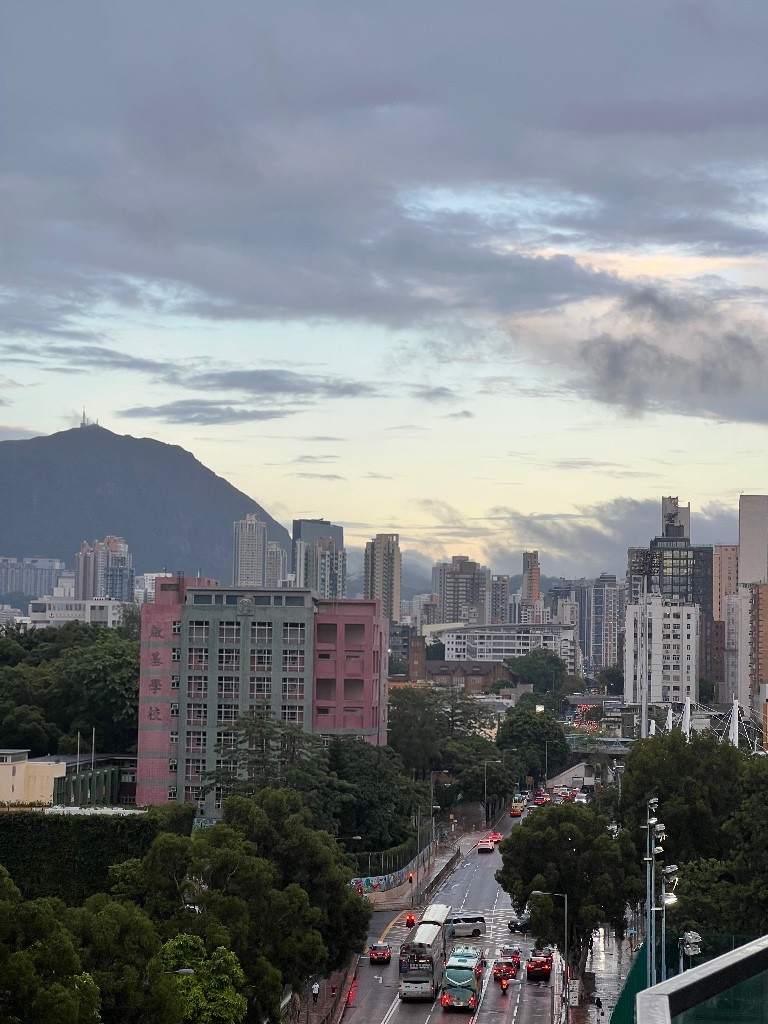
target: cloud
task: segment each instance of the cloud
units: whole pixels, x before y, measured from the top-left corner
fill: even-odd
[[[303,479],[341,481],[347,479],[344,476],[336,474],[329,474],[306,472],[297,472],[290,474],[293,477]]]
[[[474,413],[469,410],[464,409],[454,412],[446,414],[446,418],[457,419],[474,419]]]
[[[128,418],[145,419],[158,419],[167,423],[212,425],[263,421],[282,418],[290,414],[290,410],[272,410],[243,408],[211,400],[182,399],[155,406],[137,406],[119,410],[117,415]]]
[[[414,397],[429,402],[434,402],[453,401],[456,396],[450,388],[442,386],[437,386],[429,387],[421,386],[415,388],[413,392]]]
[[[40,431],[33,430],[14,424],[0,423],[0,440],[20,440],[40,436]],[[0,400],[0,404],[3,404]]]

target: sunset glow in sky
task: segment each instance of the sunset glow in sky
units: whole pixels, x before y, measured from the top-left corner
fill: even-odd
[[[545,574],[623,573],[628,544],[645,544],[659,529],[661,494],[690,501],[695,542],[735,542],[738,494],[768,490],[767,204],[768,6],[758,0],[607,3],[603,0],[429,0],[362,5],[358,0],[317,0],[104,4],[89,0],[6,5],[0,24],[0,138],[0,439],[30,437],[76,426],[83,412],[111,430],[182,445],[289,526],[293,516],[323,516],[344,525],[349,545],[359,546],[376,532],[400,532],[402,547],[431,560],[464,552],[502,572],[520,572],[520,551],[538,547]]]

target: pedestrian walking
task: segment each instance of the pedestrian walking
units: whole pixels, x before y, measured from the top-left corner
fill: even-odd
[[[318,1003],[318,999],[320,988],[319,984],[316,980],[311,987],[312,999],[314,1004]]]

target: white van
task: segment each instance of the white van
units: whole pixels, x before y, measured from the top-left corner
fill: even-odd
[[[457,912],[447,919],[446,924],[449,936],[458,938],[465,937],[478,937],[486,934],[486,924],[484,916],[481,914],[469,912]]]

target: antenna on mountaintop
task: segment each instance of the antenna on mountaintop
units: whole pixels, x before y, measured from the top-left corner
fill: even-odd
[[[88,422],[86,416],[85,407],[83,407],[83,411],[82,420],[80,424],[80,428],[86,427],[88,426]]]

